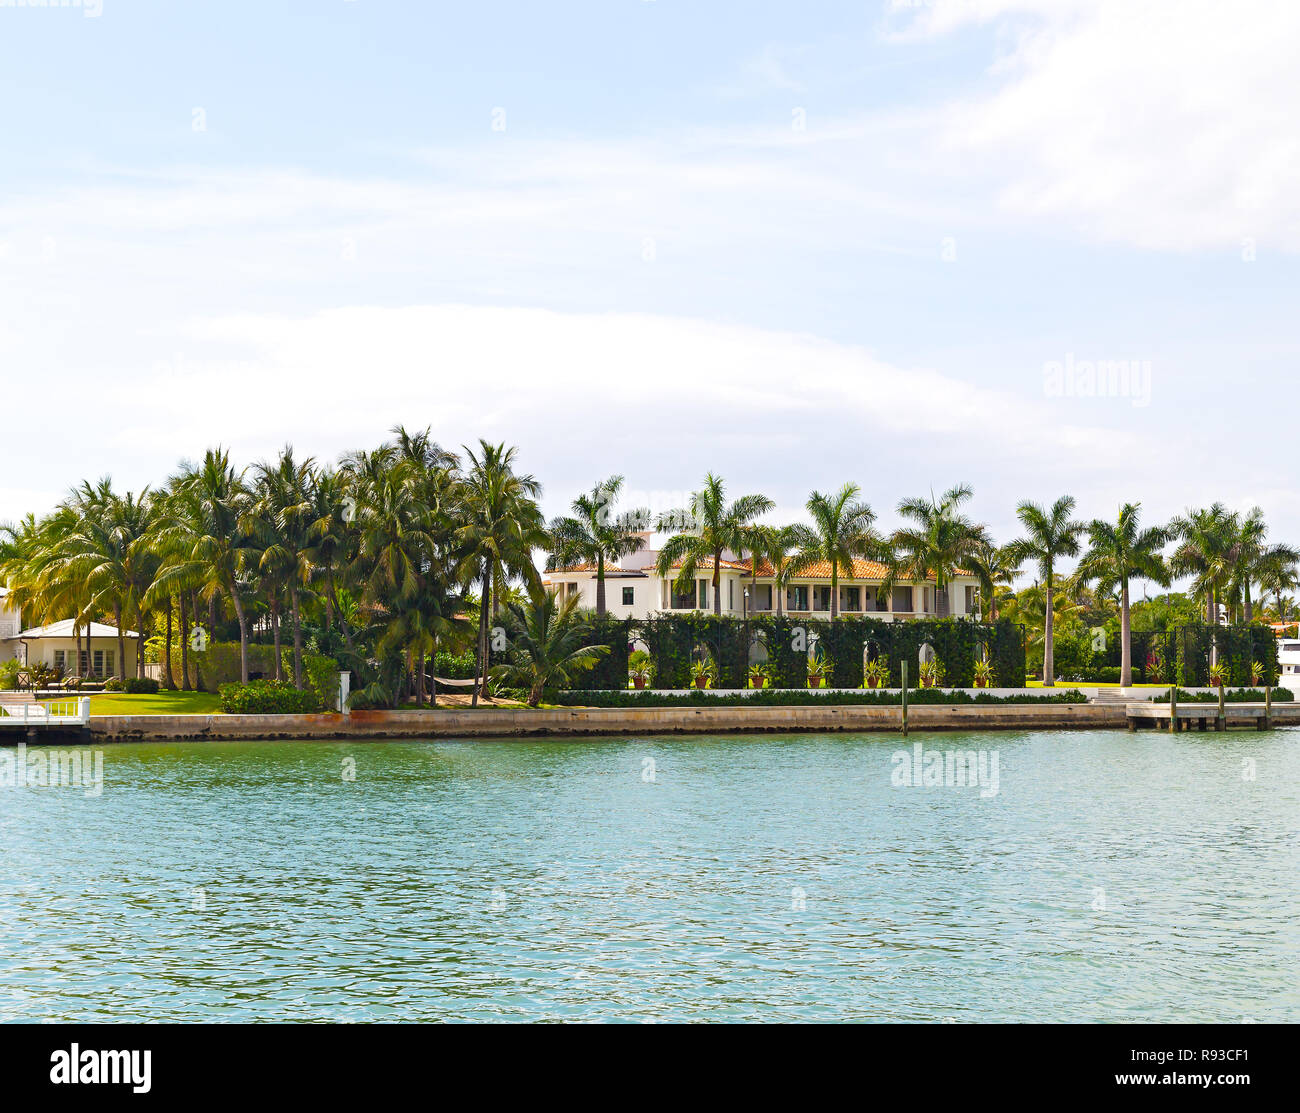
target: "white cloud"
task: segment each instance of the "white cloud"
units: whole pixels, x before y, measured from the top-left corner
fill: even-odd
[[[1300,6],[1291,0],[1248,0],[1230,5],[1204,0],[992,0],[940,2],[918,6],[907,29],[913,37],[949,34],[971,25],[991,23],[1010,35],[1008,48],[991,69],[998,90],[951,105],[942,141],[956,156],[972,160],[995,183],[999,204],[1008,214],[1049,219],[1096,237],[1162,250],[1232,249],[1248,238],[1285,251],[1300,251],[1300,146],[1293,129],[1300,107],[1300,73],[1294,63],[1295,42],[1300,41]]]
[[[636,314],[568,314],[542,310],[445,305],[398,308],[352,307],[303,316],[241,315],[192,321],[155,338],[176,350],[218,353],[209,358],[164,360],[128,393],[106,391],[94,401],[94,436],[73,438],[80,468],[90,474],[112,471],[131,485],[161,480],[177,460],[224,441],[244,463],[273,453],[284,441],[324,459],[380,441],[394,423],[431,427],[436,437],[453,447],[478,436],[520,444],[526,466],[548,483],[554,510],[601,475],[621,471],[636,490],[687,491],[709,468],[723,472],[739,487],[761,489],[799,505],[811,486],[829,488],[856,477],[884,507],[908,487],[1012,467],[1023,459],[1042,459],[1044,475],[1071,469],[1082,457],[1101,478],[1142,451],[1130,434],[1060,422],[1061,412],[1044,401],[1003,394],[926,369],[890,367],[862,348],[791,333]],[[19,433],[16,453],[36,452]],[[0,509],[11,515],[33,507],[9,504]],[[56,481],[66,486],[81,473],[64,473]]]

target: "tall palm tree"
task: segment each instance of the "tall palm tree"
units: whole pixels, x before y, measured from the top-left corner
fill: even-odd
[[[1020,570],[1020,563],[1013,559],[1014,555],[1008,546],[998,546],[990,544],[983,552],[969,559],[971,570],[979,578],[981,597],[984,602],[984,617],[991,622],[997,622],[1000,616],[1000,588],[1005,596],[1009,593]]]
[[[948,610],[948,588],[952,577],[987,556],[991,543],[984,526],[976,523],[960,512],[960,507],[974,495],[970,485],[960,484],[949,489],[937,501],[934,497],[905,499],[898,504],[897,511],[909,524],[895,531],[888,542],[892,554],[887,563],[888,570],[880,591],[887,596],[896,580],[902,578],[921,585],[934,578],[938,613],[943,614]]]
[[[1020,564],[1029,559],[1037,564],[1043,581],[1044,597],[1044,649],[1043,686],[1054,686],[1053,628],[1055,581],[1055,562],[1059,557],[1077,555],[1080,547],[1079,538],[1085,529],[1085,524],[1072,518],[1076,503],[1073,495],[1058,498],[1049,509],[1026,499],[1017,506],[1017,516],[1026,530],[1026,536],[1010,543],[1011,559]]]
[[[1275,568],[1295,565],[1300,559],[1300,550],[1285,544],[1268,544],[1267,539],[1268,528],[1261,508],[1257,506],[1250,510],[1240,522],[1234,547],[1234,568],[1231,585],[1241,597],[1243,604],[1243,621],[1249,625],[1253,620],[1253,604],[1251,589],[1253,584],[1262,582]]]
[[[763,554],[772,569],[777,618],[783,616],[785,594],[792,581],[805,571],[811,559],[804,545],[805,540],[801,526],[789,525],[781,527],[767,527],[763,544]]]
[[[611,650],[608,645],[585,645],[591,626],[578,613],[579,597],[573,594],[560,603],[555,591],[536,591],[526,603],[511,602],[507,607],[508,645],[505,662],[493,668],[493,675],[529,690],[528,705],[538,707],[546,687],[570,683],[577,673],[589,669]]]
[[[1287,556],[1273,555],[1263,561],[1259,570],[1259,580],[1262,593],[1273,594],[1278,621],[1286,621],[1289,610],[1283,606],[1288,594],[1300,588],[1300,572],[1297,568],[1297,561]]]
[[[257,568],[270,579],[271,592],[282,586],[288,590],[293,639],[293,683],[300,690],[303,685],[301,598],[311,577],[310,530],[314,508],[312,491],[316,476],[315,463],[310,457],[301,462],[295,461],[292,446],[285,446],[276,462],[259,462],[250,506],[242,524],[260,549]],[[278,614],[275,628],[276,676],[281,672]]]
[[[596,614],[599,619],[606,615],[606,561],[615,562],[641,549],[646,541],[638,530],[641,523],[648,521],[649,510],[639,509],[616,516],[612,512],[625,481],[621,475],[614,475],[600,482],[589,492],[581,495],[571,503],[573,516],[555,518],[551,524],[552,550],[547,562],[547,571],[577,563],[595,564],[596,570]]]
[[[694,493],[688,508],[673,510],[661,516],[657,527],[662,531],[676,529],[681,531],[669,537],[660,551],[656,563],[657,575],[667,577],[675,564],[682,563],[675,581],[676,590],[683,591],[692,583],[700,563],[711,562],[713,614],[721,614],[721,564],[724,551],[743,552],[747,543],[747,529],[755,519],[775,507],[772,500],[760,494],[744,495],[728,505],[723,480],[709,472],[700,491]]]
[[[139,628],[140,643],[136,664],[137,676],[144,673],[143,642],[145,601],[158,563],[154,554],[152,499],[147,488],[138,497],[131,493],[116,495],[107,477],[94,484],[83,482],[73,493],[67,505],[76,515],[76,526],[64,536],[54,551],[56,575],[84,583],[90,594],[89,606],[112,613],[117,630],[118,664],[122,677],[126,676],[125,623],[131,622]]]
[[[167,570],[170,583],[199,582],[203,596],[213,603],[218,593],[230,598],[240,630],[241,681],[247,684],[249,673],[248,657],[249,623],[242,593],[245,573],[256,554],[241,524],[249,511],[251,497],[242,472],[236,472],[224,448],[209,449],[198,466],[185,466],[178,482],[175,496],[170,502],[168,519],[159,532],[162,544],[181,554]]]
[[[516,448],[480,440],[478,451],[464,448],[469,465],[462,487],[462,503],[456,540],[462,554],[460,565],[463,579],[481,582],[478,649],[478,676],[471,702],[475,707],[486,684],[490,655],[488,635],[493,585],[501,578],[522,577],[529,586],[540,590],[540,579],[532,558],[532,549],[545,547],[549,539],[536,500],[541,495],[541,484],[530,474],[518,474],[515,470]]]
[[[1118,587],[1120,595],[1121,645],[1120,685],[1127,687],[1132,684],[1130,580],[1136,578],[1150,580],[1162,586],[1169,586],[1170,576],[1162,551],[1170,539],[1166,529],[1159,527],[1140,528],[1141,504],[1126,503],[1120,509],[1116,523],[1094,518],[1088,527],[1089,545],[1076,570],[1076,575],[1084,582],[1096,581],[1098,592],[1110,593]]]
[[[355,556],[357,538],[352,523],[355,517],[356,501],[349,478],[341,471],[323,467],[317,474],[311,488],[311,507],[307,529],[307,545],[305,553],[314,577],[325,586],[322,595],[327,636],[332,645],[336,621],[350,651],[355,652],[351,629],[340,607],[338,592],[341,578],[345,576]]]
[[[1238,517],[1217,501],[1208,508],[1192,510],[1170,521],[1168,530],[1178,543],[1170,559],[1170,569],[1175,576],[1191,576],[1193,594],[1203,599],[1207,625],[1218,626],[1218,605],[1227,592],[1235,570],[1235,547],[1240,525]]]
[[[814,490],[806,505],[813,520],[813,527],[800,527],[800,545],[809,563],[820,561],[829,563],[831,568],[831,620],[838,617],[838,587],[841,568],[851,572],[853,558],[879,555],[882,541],[872,528],[875,516],[869,505],[858,500],[860,489],[856,483],[848,482],[836,494],[824,494]]]

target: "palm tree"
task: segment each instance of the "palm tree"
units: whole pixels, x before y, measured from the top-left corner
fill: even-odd
[[[529,586],[540,590],[540,579],[532,558],[532,549],[545,547],[549,539],[536,500],[541,495],[541,485],[531,474],[518,475],[513,468],[517,449],[480,440],[478,452],[465,448],[470,467],[463,484],[463,501],[456,539],[462,555],[460,565],[463,579],[481,582],[478,649],[478,682],[473,689],[472,706],[476,706],[486,681],[490,657],[488,634],[493,586],[499,580],[514,576],[522,577]]]
[[[292,446],[286,446],[275,463],[263,462],[257,465],[257,474],[252,503],[243,525],[261,546],[257,567],[269,578],[273,601],[278,599],[278,589],[282,586],[288,589],[293,637],[293,683],[300,690],[303,685],[301,606],[302,594],[311,577],[310,529],[314,507],[312,491],[317,473],[311,457],[299,463],[295,461]],[[278,612],[278,603],[273,603],[273,614],[277,679],[281,673]]]
[[[767,527],[763,547],[763,554],[772,568],[773,586],[776,597],[776,616],[782,618],[785,594],[793,579],[802,574],[811,561],[804,543],[803,528],[794,524],[781,527]]]
[[[84,481],[66,504],[76,517],[76,525],[64,535],[53,551],[55,576],[86,584],[90,608],[111,611],[117,631],[119,670],[126,677],[125,622],[131,622],[139,628],[140,643],[136,664],[138,677],[144,673],[143,640],[145,601],[158,565],[154,553],[152,501],[147,487],[138,498],[130,492],[123,496],[113,492],[111,483],[106,477],[94,485]]]
[[[1009,557],[1018,564],[1030,559],[1037,563],[1044,586],[1044,651],[1043,686],[1054,686],[1053,629],[1053,611],[1055,584],[1054,564],[1058,557],[1076,555],[1080,549],[1079,538],[1085,529],[1084,523],[1071,519],[1076,503],[1072,495],[1059,498],[1049,509],[1030,501],[1022,501],[1017,508],[1017,516],[1027,531],[1026,536],[1011,543]]]
[[[1267,576],[1279,567],[1294,566],[1300,559],[1300,551],[1289,545],[1266,543],[1268,528],[1261,508],[1255,506],[1240,523],[1234,548],[1234,570],[1231,584],[1243,601],[1243,621],[1248,625],[1253,619],[1251,588],[1253,583],[1262,583]]]
[[[1075,573],[1084,582],[1096,581],[1098,592],[1110,593],[1118,587],[1120,595],[1121,650],[1120,685],[1128,688],[1132,682],[1130,594],[1130,579],[1137,578],[1150,580],[1162,586],[1169,586],[1170,577],[1162,552],[1170,537],[1164,528],[1157,527],[1139,529],[1141,504],[1126,503],[1120,509],[1115,524],[1095,518],[1088,527],[1089,545]]]
[[[747,545],[747,529],[756,518],[772,509],[775,504],[766,496],[754,494],[744,496],[727,505],[723,480],[709,472],[701,490],[693,494],[689,508],[674,510],[661,516],[657,527],[662,531],[681,529],[666,541],[657,558],[656,567],[658,576],[667,577],[674,564],[682,563],[674,584],[678,591],[684,591],[693,580],[699,564],[711,562],[713,609],[715,615],[721,614],[721,565],[723,551],[743,552]]]
[[[347,572],[355,556],[356,544],[356,530],[352,528],[356,507],[356,499],[347,476],[341,471],[323,468],[317,474],[310,490],[311,500],[305,554],[314,576],[324,583],[323,599],[327,637],[332,644],[336,621],[349,651],[355,652],[351,629],[340,606],[338,593],[340,577]]]
[[[1262,592],[1273,594],[1278,621],[1286,622],[1289,609],[1283,604],[1291,602],[1287,594],[1300,588],[1300,574],[1297,570],[1297,561],[1288,557],[1270,556],[1263,561],[1259,570],[1259,580]]]
[[[241,590],[243,576],[255,553],[241,525],[250,507],[250,495],[242,474],[235,472],[226,449],[209,449],[198,467],[185,466],[170,504],[168,520],[160,531],[161,543],[181,554],[169,570],[169,579],[175,583],[200,582],[203,596],[213,603],[220,592],[230,598],[240,630],[241,681],[247,684],[249,672],[248,659],[249,626]]]
[[[551,523],[552,551],[547,563],[547,571],[578,563],[594,564],[596,568],[596,616],[602,619],[606,613],[606,594],[605,575],[606,561],[614,562],[641,549],[645,543],[644,536],[637,531],[641,523],[648,521],[650,511],[639,509],[614,517],[610,514],[624,483],[622,475],[614,475],[600,482],[588,493],[581,495],[572,502],[573,517],[556,517]]]
[[[813,491],[806,505],[813,520],[813,528],[799,527],[800,546],[809,563],[820,561],[829,563],[831,568],[831,619],[838,617],[838,586],[841,567],[851,573],[854,556],[866,557],[878,554],[881,549],[881,540],[873,529],[874,514],[869,505],[858,500],[859,485],[849,482],[832,496]]]
[[[896,579],[903,578],[922,585],[932,578],[935,582],[937,612],[942,615],[948,612],[948,587],[953,575],[987,557],[991,544],[984,526],[959,513],[959,508],[974,495],[970,485],[960,484],[949,489],[936,501],[934,497],[905,499],[898,504],[897,513],[911,524],[896,530],[888,542],[892,555],[887,562],[888,571],[880,589],[883,595],[888,596]]]
[[[611,650],[608,645],[585,645],[591,626],[578,612],[579,597],[573,594],[560,603],[555,591],[535,591],[526,604],[511,602],[507,607],[508,647],[505,662],[492,669],[493,676],[513,685],[529,688],[528,706],[537,708],[547,687],[571,683],[577,673],[589,669]]]
[[[1227,591],[1235,571],[1235,546],[1239,529],[1238,516],[1216,502],[1208,508],[1190,511],[1170,521],[1168,529],[1178,544],[1170,559],[1170,568],[1175,576],[1192,576],[1193,594],[1204,599],[1207,626],[1218,626],[1218,604]]]
[[[979,578],[981,597],[986,608],[984,615],[989,622],[997,622],[1000,616],[999,589],[1006,589],[1004,595],[1009,593],[1020,570],[1019,564],[1008,546],[989,545],[984,552],[969,559],[971,570]]]

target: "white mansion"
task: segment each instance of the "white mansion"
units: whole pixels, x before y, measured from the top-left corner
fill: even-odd
[[[968,574],[956,575],[943,593],[937,591],[934,581],[896,583],[887,598],[879,591],[887,569],[875,561],[854,559],[851,570],[840,568],[838,612],[845,616],[864,615],[890,621],[918,618],[979,617],[978,578]],[[698,561],[691,588],[680,594],[675,587],[677,571],[665,579],[654,571],[658,552],[647,547],[652,534],[642,533],[646,546],[616,565],[605,565],[606,608],[610,615],[621,618],[647,618],[660,612],[713,611],[713,560]],[[721,614],[738,617],[777,613],[778,608],[771,565],[761,561],[753,578],[749,561],[724,550],[720,573]],[[779,609],[786,615],[829,618],[831,609],[831,569],[828,561],[811,565],[789,582]],[[588,563],[545,572],[542,582],[565,598],[577,592],[584,607],[596,608],[596,566]]]

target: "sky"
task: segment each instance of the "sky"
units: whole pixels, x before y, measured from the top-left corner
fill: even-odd
[[[0,0],[0,348],[6,463],[0,475],[0,520],[49,509],[74,482],[107,474],[124,491],[156,483],[215,443],[250,465],[288,443],[322,461],[382,441],[395,424],[425,428],[447,447],[508,440],[544,486],[548,515],[607,474],[623,474],[631,504],[670,509],[714,470],[734,495],[762,491],[778,503],[772,521],[797,518],[809,493],[856,481],[887,529],[899,499],[971,483],[974,513],[1000,542],[1016,535],[1015,503],[1075,494],[1082,517],[1113,517],[1121,501],[1140,501],[1152,522],[1212,501],[1265,508],[1276,540],[1300,541],[1300,496],[1295,489],[1296,267],[1300,243],[1300,4],[1285,0],[890,0],[802,3],[720,0],[186,2],[83,0],[53,8]]]

